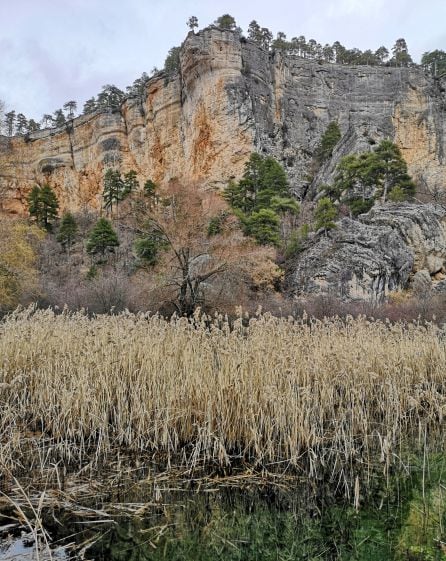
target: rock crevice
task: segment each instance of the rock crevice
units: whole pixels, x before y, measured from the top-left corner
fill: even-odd
[[[24,137],[0,138],[0,174],[1,210],[20,214],[26,211],[26,195],[35,183],[48,182],[56,190],[62,209],[77,210],[86,206],[99,208],[104,167],[117,164],[125,171],[135,169],[142,180],[150,178],[159,183],[175,179],[184,182],[204,183],[218,188],[224,186],[230,177],[240,177],[250,153],[255,150],[272,155],[285,165],[294,192],[301,199],[306,192],[314,195],[316,184],[329,181],[340,158],[348,152],[368,150],[383,137],[392,138],[399,145],[415,179],[433,189],[444,187],[446,178],[444,161],[445,105],[444,85],[428,77],[419,68],[351,67],[305,60],[296,56],[268,52],[236,33],[210,27],[196,34],[190,33],[182,46],[179,75],[169,77],[162,73],[149,80],[143,99],[128,98],[116,112],[99,112],[74,119],[69,127],[42,131]],[[343,137],[332,158],[314,177],[310,177],[313,154],[328,124],[333,120],[338,121]],[[117,147],[104,151],[102,146],[114,138]]]

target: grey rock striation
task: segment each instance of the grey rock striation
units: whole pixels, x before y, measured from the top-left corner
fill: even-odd
[[[86,207],[99,208],[104,167],[119,164],[123,171],[135,168],[141,181],[150,177],[159,184],[174,180],[222,188],[231,176],[240,178],[245,163],[253,150],[275,156],[286,168],[295,194],[300,198],[313,197],[319,184],[331,180],[336,165],[342,156],[351,152],[369,150],[383,138],[391,138],[399,145],[415,180],[433,189],[443,188],[446,183],[445,155],[446,85],[428,76],[419,68],[396,68],[337,65],[306,60],[294,55],[266,51],[237,33],[211,27],[197,33],[189,33],[182,47],[178,74],[170,76],[159,72],[148,82],[143,97],[127,99],[118,111],[94,113],[71,120],[66,127],[36,132],[25,137],[0,138],[0,176],[1,206],[5,211],[22,214],[26,208],[26,195],[35,183],[48,182],[57,192],[62,209],[76,210]],[[339,123],[343,136],[332,157],[320,170],[314,167],[313,155],[328,124],[334,120]]]
[[[446,209],[440,206],[404,203],[406,204],[392,204],[374,207],[369,213],[359,216],[357,220],[344,218],[338,222],[337,227],[326,235],[320,233],[315,236],[306,250],[292,260],[287,277],[288,287],[294,295],[312,294],[331,294],[347,299],[356,299],[381,301],[393,291],[408,288],[411,277],[418,272],[423,272],[424,277],[432,278],[432,288],[436,288],[435,280],[445,272],[446,256]]]

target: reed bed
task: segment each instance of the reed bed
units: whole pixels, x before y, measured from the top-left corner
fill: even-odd
[[[91,318],[81,313],[57,313],[32,309],[13,312],[0,323],[0,466],[11,475],[50,468],[80,470],[87,464],[105,466],[122,454],[130,455],[134,461],[157,461],[166,468],[201,469],[229,471],[239,465],[319,479],[326,478],[357,493],[358,480],[377,466],[387,472],[417,445],[430,449],[442,447],[446,407],[446,346],[443,331],[434,325],[392,323],[358,318],[320,320],[281,318],[263,315],[248,319],[240,318],[231,324],[221,316],[165,319],[157,316],[124,314]]]

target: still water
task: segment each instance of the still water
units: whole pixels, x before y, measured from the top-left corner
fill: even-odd
[[[430,458],[429,470],[412,470],[410,474],[400,474],[385,478],[377,475],[355,498],[340,498],[322,486],[297,485],[294,489],[283,486],[226,486],[198,490],[182,489],[158,490],[156,498],[145,496],[140,490],[118,500],[133,504],[133,515],[120,514],[118,501],[112,516],[101,520],[56,510],[45,513],[45,523],[53,542],[73,544],[71,551],[52,548],[53,559],[88,559],[92,561],[243,561],[337,560],[378,561],[446,561],[446,463],[443,456]],[[36,560],[34,545],[28,535],[26,546],[19,537],[3,533],[0,560]],[[39,559],[44,560],[50,558],[42,553]],[[95,509],[104,505],[94,504]]]

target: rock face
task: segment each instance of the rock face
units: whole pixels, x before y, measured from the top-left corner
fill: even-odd
[[[190,33],[182,46],[180,72],[175,76],[157,75],[148,82],[143,99],[128,99],[117,112],[92,114],[74,119],[64,128],[40,131],[26,137],[0,138],[0,197],[2,210],[24,213],[26,195],[35,183],[47,182],[57,191],[62,209],[77,210],[85,206],[99,208],[104,167],[119,163],[123,171],[135,168],[141,180],[195,182],[217,187],[223,186],[231,176],[239,177],[251,152],[255,150],[274,155],[286,167],[294,192],[300,197],[313,193],[315,185],[330,178],[339,158],[349,152],[367,149],[384,137],[392,138],[400,147],[409,165],[409,171],[419,183],[427,183],[432,189],[446,185],[444,159],[446,98],[444,85],[428,77],[419,69],[343,66],[307,61],[296,56],[266,52],[237,33],[209,28],[197,34]],[[314,177],[310,179],[312,155],[331,120],[338,120],[343,136],[332,158]]]
[[[357,220],[343,219],[337,224],[337,228],[326,235],[319,233],[307,249],[291,264],[288,276],[288,286],[295,295],[307,293],[331,294],[349,299],[381,300],[392,291],[407,288],[412,273],[430,281],[432,288],[436,288],[435,280],[444,278],[446,259],[446,208],[440,206],[411,204],[406,203],[374,207],[369,213],[359,216]]]

